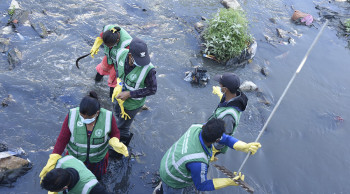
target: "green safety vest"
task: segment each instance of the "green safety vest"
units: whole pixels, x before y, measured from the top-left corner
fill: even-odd
[[[120,34],[120,39],[119,43],[111,48],[111,49],[105,45],[104,46],[104,52],[107,57],[107,60],[108,64],[114,64],[117,62],[115,61],[118,49],[128,47],[131,41],[132,41],[132,37],[122,28],[121,27]],[[120,27],[117,25],[107,25],[103,27],[103,32],[105,32],[115,27]]]
[[[213,118],[221,119],[225,116],[227,115],[231,115],[235,120],[235,127],[233,129],[232,134],[228,134],[232,136],[233,136],[234,133],[239,123],[240,118],[241,114],[241,112],[236,110],[235,108],[231,107],[218,107],[213,114],[208,120],[212,119]],[[225,145],[221,150],[220,148],[220,152],[225,153],[228,149],[227,145],[226,147]]]
[[[92,172],[88,169],[86,167],[83,162],[82,162],[74,157],[69,155],[67,155],[58,160],[55,168],[60,168],[64,169],[69,168],[73,168],[78,171],[79,176],[79,180],[76,184],[68,193],[71,194],[89,194],[91,190],[98,182],[96,178]],[[63,194],[63,192],[58,192],[59,194]]]
[[[80,118],[79,107],[70,110],[68,123],[71,134],[70,140],[67,146],[68,151],[69,155],[71,155],[84,162],[88,160],[92,163],[96,163],[101,161],[107,153],[108,149],[108,135],[111,131],[112,116],[112,112],[102,108],[101,107],[100,112],[92,132],[89,139],[87,133],[86,125],[82,123]]]
[[[119,50],[118,51],[116,60],[118,65],[115,65],[115,69],[119,70],[118,71],[118,76],[124,83],[124,85],[127,90],[128,91],[132,91],[140,89],[145,88],[145,84],[144,83],[145,79],[148,74],[149,71],[154,67],[151,63],[145,66],[140,67],[138,66],[134,67],[134,69],[127,75],[125,75],[124,70],[124,66],[127,55],[128,57],[129,49],[123,49],[123,48]],[[128,98],[124,103],[124,108],[127,110],[134,110],[144,105],[146,98],[147,97],[143,97],[141,98]]]
[[[200,162],[209,165],[210,157],[203,148],[199,138],[199,135],[202,130],[202,125],[192,125],[184,135],[166,152],[161,161],[160,170],[160,176],[162,180],[169,186],[176,189],[184,188],[193,184],[191,176],[191,172],[186,168],[186,164],[192,162]],[[209,152],[213,152],[211,148],[205,147]]]

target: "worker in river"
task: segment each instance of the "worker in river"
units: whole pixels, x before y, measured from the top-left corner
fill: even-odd
[[[91,91],[88,95],[83,98],[79,107],[70,110],[63,123],[62,128],[53,150],[52,154],[50,154],[47,164],[43,169],[40,174],[41,179],[45,177],[46,173],[53,169],[60,157],[66,147],[68,151],[68,154],[73,156],[82,161],[93,174],[99,179],[101,179],[102,175],[106,173],[108,162],[108,145],[110,145],[115,151],[124,155],[124,156],[128,156],[128,151],[126,146],[118,140],[120,136],[116,121],[111,111],[101,108],[96,92]]]
[[[131,125],[136,115],[145,103],[146,97],[155,94],[157,90],[156,70],[151,62],[148,50],[147,44],[140,39],[135,37],[131,42],[128,49],[119,48],[117,55],[115,68],[119,79],[118,86],[114,89],[112,97],[112,103],[116,99],[118,100],[118,104],[114,103],[114,112],[117,119],[118,127],[120,131],[120,140],[127,146],[128,146],[133,135],[130,131]]]
[[[104,44],[104,53],[105,55],[101,63],[97,65],[96,69],[97,71],[95,78],[96,83],[97,82],[101,81],[104,75],[109,75],[108,81],[108,85],[110,88],[110,97],[111,97],[115,86],[117,85],[117,79],[116,72],[113,65],[117,63],[116,58],[118,49],[123,48],[129,48],[129,45],[132,39],[132,37],[128,34],[126,30],[117,25],[110,25],[103,26],[103,29],[99,37],[97,37],[92,48],[91,49],[90,54],[92,58],[97,54],[101,45]]]
[[[229,186],[237,186],[237,183],[233,180],[229,178],[215,178],[211,180],[207,180],[207,175],[210,159],[213,153],[212,150],[212,144],[216,142],[227,146],[238,151],[255,154],[256,152],[261,146],[259,142],[246,143],[224,133],[225,129],[225,122],[220,119],[213,118],[203,125],[192,125],[182,137],[170,147],[161,160],[160,169],[161,184],[156,188],[155,193],[174,194],[183,193],[184,189],[185,188],[194,184],[198,191],[208,191],[217,190]],[[239,179],[244,180],[244,175],[235,173],[237,176],[233,179],[237,180]]]
[[[240,85],[240,80],[238,76],[233,73],[226,73],[214,76],[214,80],[219,82],[220,86],[213,86],[213,93],[219,95],[220,101],[217,107],[213,113],[208,120],[213,118],[217,118],[222,119],[225,123],[225,134],[232,136],[236,130],[238,126],[241,114],[246,108],[248,100],[247,96],[239,89]],[[213,146],[213,153],[211,161],[215,161],[218,159],[214,156],[220,153],[224,153],[227,151],[228,147],[222,144],[214,143]]]
[[[59,159],[54,169],[47,173],[41,182],[41,187],[44,189],[49,191],[48,194],[56,194],[60,193],[69,194],[69,193],[76,194],[80,193],[93,194],[110,194],[98,181],[92,172],[88,169],[86,167],[81,161],[72,156],[67,155]]]

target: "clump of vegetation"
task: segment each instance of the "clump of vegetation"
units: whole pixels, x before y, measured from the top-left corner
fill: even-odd
[[[15,12],[15,6],[12,6],[12,8],[8,10],[8,13],[11,17]]]
[[[345,24],[346,32],[350,32],[350,18],[346,20],[345,19]]]
[[[248,32],[248,22],[246,18],[245,14],[242,10],[226,9],[220,9],[218,13],[213,17],[215,18],[210,19],[207,27],[203,33],[203,37],[205,41],[203,44],[205,46],[204,53],[209,55],[213,55],[220,61],[226,61],[231,58],[233,58],[240,55],[242,51],[249,45],[252,40],[251,36]]]

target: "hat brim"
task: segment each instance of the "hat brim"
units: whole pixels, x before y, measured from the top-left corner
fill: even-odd
[[[144,57],[133,56],[134,59],[137,64],[137,65],[141,66],[145,66],[149,64],[150,64],[150,57],[148,54]]]

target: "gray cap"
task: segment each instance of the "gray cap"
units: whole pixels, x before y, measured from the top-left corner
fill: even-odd
[[[142,66],[148,65],[150,62],[150,57],[148,53],[148,49],[146,43],[140,39],[136,37],[134,38],[133,38],[129,46],[129,50],[132,55],[132,56],[137,64],[137,65]]]
[[[233,73],[225,73],[221,75],[215,75],[213,79],[223,85],[223,87],[225,87],[229,89],[231,93],[235,93],[240,86],[240,80],[238,76]]]

